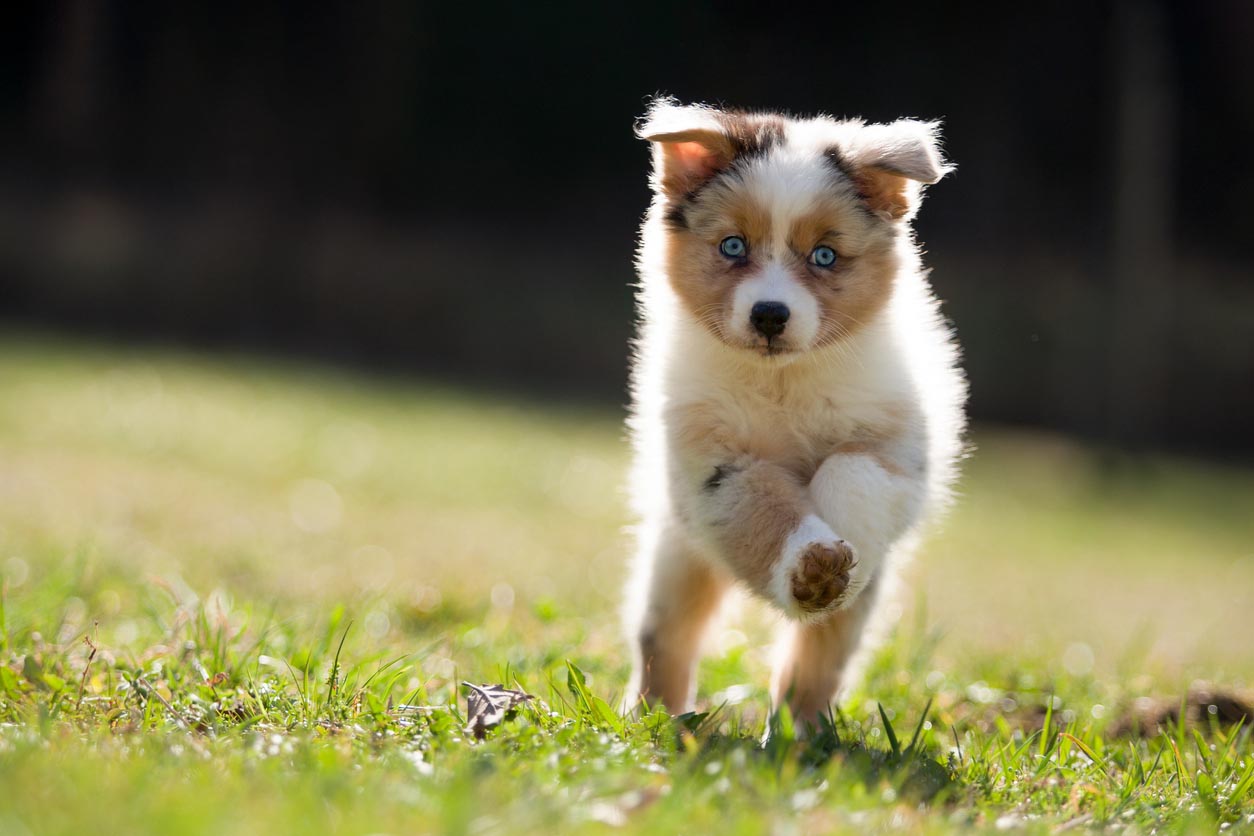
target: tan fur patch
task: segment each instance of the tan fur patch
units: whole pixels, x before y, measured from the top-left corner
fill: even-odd
[[[820,245],[830,246],[846,258],[854,254],[850,252],[850,246],[843,238],[841,230],[848,228],[843,222],[842,212],[834,211],[828,212],[812,212],[795,219],[790,226],[788,240],[789,247],[798,260],[805,263],[814,248]]]
[[[735,474],[735,480],[729,487],[734,493],[732,512],[720,527],[720,539],[726,548],[724,552],[736,575],[760,590],[766,589],[771,579],[771,570],[781,558],[784,543],[809,510],[807,494],[795,476],[780,466],[765,461],[755,461]]]
[[[910,209],[910,201],[908,192],[909,182],[907,178],[887,170],[875,167],[868,167],[858,171],[854,178],[855,184],[869,207],[875,212],[896,220],[907,214]]]
[[[823,315],[817,345],[829,345],[852,333],[868,322],[890,299],[898,264],[892,248],[892,237],[886,231],[863,220],[849,200],[832,199],[812,212],[795,219],[790,229],[789,246],[803,260],[797,271],[797,279],[816,297]],[[819,245],[832,246],[839,256],[834,269],[824,269],[808,263],[809,254]]]
[[[867,324],[888,303],[898,267],[892,251],[870,251],[837,268],[834,282],[816,281],[811,287],[822,309],[822,326],[818,340],[819,346],[835,342]]]
[[[772,230],[770,214],[748,195],[728,189],[716,189],[705,199],[701,211],[692,219],[690,231],[669,231],[668,274],[672,286],[689,311],[719,337],[724,338],[723,327],[736,285],[753,274],[755,255],[769,246]],[[722,239],[734,235],[744,237],[749,247],[749,256],[746,263],[732,262],[719,254],[718,247]]]
[[[732,266],[716,261],[712,255],[714,248],[706,242],[686,232],[678,232],[669,234],[667,274],[672,287],[690,314],[721,339],[725,339],[724,327],[730,295],[715,279],[720,277],[730,280]]]

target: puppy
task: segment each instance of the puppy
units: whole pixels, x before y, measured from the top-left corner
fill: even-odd
[[[639,124],[638,135],[653,145],[653,200],[643,225],[638,259],[640,331],[636,342],[630,427],[636,449],[632,489],[639,547],[625,609],[636,658],[627,702],[663,703],[673,714],[692,709],[694,675],[702,631],[731,585],[739,584],[787,616],[771,692],[774,706],[787,702],[800,727],[817,724],[842,685],[846,667],[922,521],[945,502],[962,448],[964,388],[953,337],[940,315],[909,226],[923,189],[950,170],[938,151],[937,124],[906,120],[885,124],[726,111],[657,100]]]

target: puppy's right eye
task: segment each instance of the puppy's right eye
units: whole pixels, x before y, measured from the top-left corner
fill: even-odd
[[[740,259],[745,257],[747,253],[747,245],[743,238],[736,236],[730,236],[720,241],[719,248],[720,253],[726,257],[733,259]]]

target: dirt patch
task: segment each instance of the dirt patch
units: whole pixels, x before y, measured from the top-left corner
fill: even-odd
[[[1117,736],[1135,735],[1150,737],[1178,724],[1183,708],[1186,723],[1206,729],[1213,723],[1225,726],[1243,722],[1247,725],[1254,719],[1254,700],[1250,696],[1210,685],[1192,687],[1183,700],[1178,698],[1138,697],[1125,713],[1111,726],[1109,734]]]

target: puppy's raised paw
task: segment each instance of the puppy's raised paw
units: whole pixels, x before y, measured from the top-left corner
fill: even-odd
[[[818,613],[828,609],[837,603],[848,587],[851,572],[856,564],[854,553],[850,545],[841,539],[825,543],[811,543],[802,552],[790,578],[790,589],[796,607],[806,614]]]
[[[771,587],[773,599],[786,612],[802,619],[836,609],[846,595],[857,560],[852,546],[834,533],[830,527],[818,517],[812,515],[805,518],[785,543],[780,562],[774,568]]]

